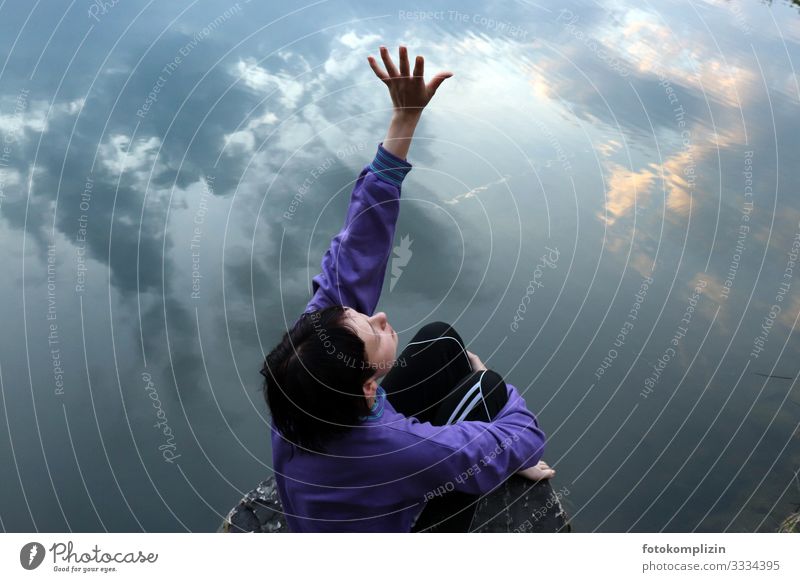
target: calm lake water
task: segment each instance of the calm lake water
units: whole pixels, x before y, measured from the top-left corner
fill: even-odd
[[[407,159],[415,166],[404,183],[397,237],[399,274],[387,277],[381,304],[404,345],[422,324],[436,320],[451,321],[472,350],[522,391],[548,437],[545,459],[559,471],[553,485],[568,491],[563,500],[577,531],[771,531],[800,501],[800,404],[797,324],[800,313],[800,146],[799,115],[800,19],[796,5],[776,1],[503,3],[245,2],[15,2],[0,5],[0,130],[0,238],[3,254],[0,354],[0,524],[4,531],[213,531],[238,498],[271,472],[267,414],[258,375],[263,355],[305,306],[323,251],[342,223],[353,181],[385,136],[391,101],[366,61],[383,44],[426,56],[426,74],[453,70],[426,112]]]

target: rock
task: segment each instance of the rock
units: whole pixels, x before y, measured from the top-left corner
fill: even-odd
[[[565,487],[554,491],[550,479],[534,482],[518,475],[514,475],[497,489],[479,501],[470,531],[482,533],[508,532],[513,533],[540,533],[571,532],[571,527],[561,501],[570,491]]]
[[[800,512],[796,512],[791,514],[781,522],[777,532],[782,533],[800,533]]]
[[[472,523],[472,532],[480,533],[489,532],[541,533],[570,532],[571,528],[561,502],[564,496],[569,495],[567,487],[554,491],[549,480],[534,482],[515,474],[497,489],[484,497],[478,503]],[[224,533],[280,533],[289,531],[283,513],[274,477],[270,476],[251,491],[229,512],[218,531]]]
[[[274,476],[270,476],[259,484],[256,488],[247,493],[233,509],[227,515],[218,531],[224,533],[279,533],[288,531],[287,525],[283,515],[282,506],[280,501]]]

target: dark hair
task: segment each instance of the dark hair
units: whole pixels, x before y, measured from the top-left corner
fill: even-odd
[[[277,345],[266,357],[261,373],[265,376],[264,394],[275,427],[284,438],[302,448],[324,453],[326,442],[348,431],[359,422],[359,416],[369,414],[362,386],[374,374],[374,368],[367,361],[365,343],[346,322],[344,307],[336,305],[303,314]]]

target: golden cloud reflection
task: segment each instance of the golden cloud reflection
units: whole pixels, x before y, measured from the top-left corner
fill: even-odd
[[[646,168],[636,172],[613,162],[608,162],[606,166],[610,169],[610,174],[607,179],[607,189],[604,213],[598,213],[598,218],[610,226],[620,218],[628,214],[637,202],[637,196],[648,193],[654,181],[655,174]]]

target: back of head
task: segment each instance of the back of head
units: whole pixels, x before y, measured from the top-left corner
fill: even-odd
[[[302,448],[323,453],[327,442],[346,432],[359,423],[359,415],[369,414],[362,386],[375,373],[367,361],[364,342],[346,322],[343,306],[331,306],[321,310],[304,313],[291,330],[285,333],[278,345],[267,355],[262,373],[265,377],[264,394],[275,427],[284,438]]]

